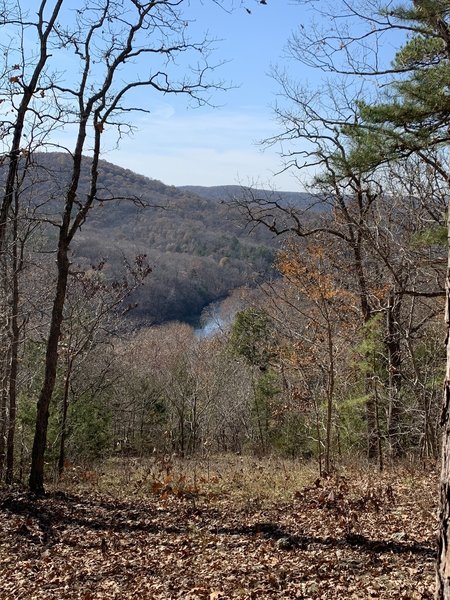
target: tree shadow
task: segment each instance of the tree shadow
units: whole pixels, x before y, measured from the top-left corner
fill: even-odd
[[[281,549],[297,549],[308,550],[312,546],[320,546],[334,548],[351,548],[370,553],[377,553],[414,554],[432,557],[436,557],[436,550],[428,546],[412,543],[404,543],[391,540],[376,540],[370,539],[363,535],[350,533],[341,538],[292,535],[275,523],[269,522],[264,522],[248,526],[228,528],[224,527],[216,529],[215,534],[260,537],[277,541],[285,541],[280,545]]]
[[[419,555],[432,558],[436,556],[436,550],[429,546],[390,540],[371,539],[363,535],[350,533],[340,538],[292,534],[275,522],[263,522],[247,525],[231,527],[212,525],[224,517],[218,509],[210,507],[195,508],[181,502],[175,506],[168,507],[165,514],[176,519],[175,523],[168,524],[159,511],[151,503],[128,502],[84,497],[59,492],[37,498],[28,494],[9,494],[0,499],[0,511],[11,516],[21,516],[34,519],[41,531],[41,536],[31,535],[28,527],[24,525],[18,527],[17,534],[27,537],[30,542],[46,545],[64,541],[59,539],[59,529],[71,526],[83,528],[93,531],[121,534],[137,532],[152,534],[185,534],[192,533],[192,526],[188,522],[188,517],[194,512],[202,516],[197,528],[213,535],[268,539],[276,542],[279,550],[292,551],[299,550],[308,551],[320,547],[338,549],[350,549],[371,554],[379,554],[386,553]]]

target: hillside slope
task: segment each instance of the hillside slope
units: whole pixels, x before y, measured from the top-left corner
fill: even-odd
[[[279,201],[284,205],[290,205],[299,208],[304,208],[310,205],[312,197],[311,194],[303,192],[291,192],[253,189],[243,186],[236,185],[214,186],[207,187],[203,186],[197,186],[190,185],[177,188],[186,192],[209,200],[222,201],[226,202],[250,193],[255,197],[260,197],[269,200],[275,200]]]
[[[267,276],[270,271],[278,241],[263,229],[248,233],[226,203],[218,201],[214,192],[209,195],[203,187],[202,197],[188,190],[165,185],[157,180],[147,178],[102,160],[100,166],[98,199],[74,241],[73,248],[73,262],[82,266],[104,259],[106,264],[105,271],[110,277],[119,277],[125,259],[132,260],[137,254],[146,254],[153,270],[134,300],[139,304],[132,314],[141,321],[158,323],[169,320],[192,320],[208,304],[224,297],[233,289],[245,285],[251,285]],[[30,201],[39,206],[38,212],[48,218],[58,219],[65,186],[70,177],[70,157],[62,153],[48,153],[34,155],[35,167],[30,177]],[[88,191],[88,171],[91,161],[86,157],[79,192],[80,197]],[[49,229],[46,251],[54,249],[56,229]]]

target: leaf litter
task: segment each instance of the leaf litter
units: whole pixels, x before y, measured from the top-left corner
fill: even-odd
[[[234,495],[225,482],[214,493],[188,492],[151,485],[151,492],[145,497],[128,496],[115,497],[93,490],[74,492],[55,491],[39,499],[19,490],[3,489],[0,494],[0,600],[49,600],[77,599],[204,600],[293,598],[302,599],[431,599],[433,595],[435,554],[437,479],[434,473],[412,474],[398,471],[380,475],[356,473],[318,479],[281,499],[251,498],[246,502]]]

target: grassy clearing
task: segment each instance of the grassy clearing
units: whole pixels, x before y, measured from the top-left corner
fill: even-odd
[[[174,456],[166,455],[140,459],[133,457],[115,457],[90,470],[80,466],[69,466],[60,481],[54,480],[49,489],[71,492],[94,492],[120,499],[131,496],[143,498],[155,495],[172,495],[188,498],[194,497],[217,500],[224,496],[233,499],[238,505],[256,501],[261,504],[270,504],[290,501],[300,490],[313,484],[319,477],[317,463],[270,457],[259,458],[233,455],[217,455],[184,459]],[[429,476],[433,478],[436,472],[436,464],[413,464],[406,462],[386,469],[381,473],[374,467],[363,462],[343,463],[329,481],[344,479],[352,483],[351,489],[369,493],[376,492],[377,487],[400,483],[405,494],[415,496],[425,477]],[[418,503],[433,504],[437,487],[427,487],[431,497],[424,500],[416,496]]]
[[[51,489],[62,489],[71,492],[92,490],[118,498],[131,496],[144,497],[164,493],[190,497],[219,498],[223,496],[232,497],[238,504],[256,500],[261,503],[287,501],[299,490],[312,483],[317,477],[317,465],[310,463],[306,463],[274,457],[260,459],[244,456],[226,455],[184,459],[171,456],[158,456],[142,459],[130,457],[114,458],[93,469],[69,466],[60,482],[54,480]]]

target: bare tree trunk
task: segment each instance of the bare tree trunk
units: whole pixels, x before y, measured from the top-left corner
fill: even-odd
[[[4,367],[5,371],[2,377],[1,383],[0,402],[0,478],[3,478],[4,471],[6,460],[6,443],[8,419],[8,390],[7,383],[9,378],[8,373],[9,370],[7,364],[9,352],[7,350],[4,361],[5,365]]]
[[[441,424],[443,428],[442,437],[442,463],[440,481],[440,494],[438,548],[436,587],[436,600],[450,600],[450,417],[450,318],[450,211],[447,220],[449,249],[446,279],[446,295],[445,316],[447,357]]]
[[[16,197],[13,226],[12,267],[12,290],[11,313],[11,357],[9,373],[9,415],[6,456],[6,473],[5,480],[7,484],[11,484],[13,480],[14,462],[14,442],[16,421],[17,399],[18,356],[20,332],[18,310],[19,312],[19,274],[18,239],[18,198]]]
[[[71,379],[73,364],[73,359],[70,355],[70,344],[67,350],[69,354],[67,362],[67,368],[65,377],[64,386],[61,420],[60,443],[58,462],[58,473],[59,477],[63,476],[65,460],[65,445],[67,434],[67,421],[69,398],[70,383]]]
[[[8,428],[8,390],[10,359],[9,323],[8,315],[9,311],[9,304],[6,300],[8,293],[8,280],[6,254],[0,254],[1,266],[2,299],[4,298],[1,307],[2,315],[1,313],[0,334],[3,345],[0,366],[1,370],[0,389],[0,479],[3,479],[6,461],[6,443]]]
[[[400,308],[400,302],[395,303],[395,298],[393,293],[391,293],[387,310],[387,332],[386,345],[388,353],[389,389],[388,425],[389,449],[391,459],[400,458],[404,453],[401,442],[400,421],[401,364],[401,337],[399,328]]]
[[[321,477],[323,472],[322,465],[322,457],[323,459],[322,450],[321,428],[319,407],[317,401],[317,400],[314,396],[314,402],[315,414],[316,418],[315,420],[317,440],[317,450],[318,448],[317,457],[319,469],[319,474]]]
[[[25,446],[23,430],[22,426],[20,426],[20,449],[19,464],[18,481],[23,484],[23,478],[25,462]]]
[[[30,491],[39,494],[44,494],[44,460],[46,445],[49,414],[49,407],[55,386],[58,356],[58,344],[60,337],[63,318],[63,311],[66,293],[69,268],[68,247],[64,230],[61,228],[57,259],[58,269],[56,292],[54,300],[47,346],[44,381],[39,398],[37,408],[36,422],[29,482]]]
[[[328,359],[329,361],[328,367],[329,371],[328,375],[327,396],[327,409],[326,432],[325,463],[325,471],[330,474],[331,468],[331,463],[330,459],[331,453],[332,429],[333,406],[335,378],[333,334],[330,319],[330,315],[327,314]]]

